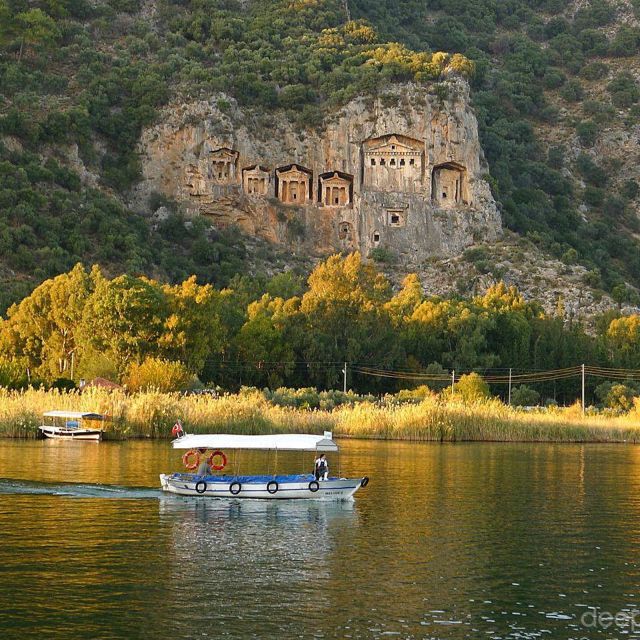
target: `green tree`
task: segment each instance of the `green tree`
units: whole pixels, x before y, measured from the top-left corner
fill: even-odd
[[[247,320],[238,333],[234,342],[240,362],[247,365],[243,373],[243,383],[257,385],[267,384],[271,389],[279,388],[289,374],[293,371],[295,356],[292,346],[287,334],[287,326],[288,314],[285,308],[285,301],[281,298],[272,298],[266,293],[260,300],[249,304]]]
[[[302,297],[300,309],[306,321],[305,345],[300,348],[305,360],[317,363],[312,366],[312,379],[318,386],[334,386],[340,381],[341,362],[374,363],[381,365],[392,365],[400,356],[391,321],[383,305],[389,300],[390,288],[388,281],[370,264],[364,262],[357,252],[344,257],[333,255],[315,268],[308,280],[309,289]]]
[[[0,35],[0,39],[6,41],[13,38],[19,42],[18,63],[22,60],[23,53],[27,48],[39,45],[47,47],[53,45],[61,35],[55,20],[40,8],[34,8],[11,15],[11,10],[5,0],[0,0]]]
[[[412,315],[415,310],[423,300],[423,291],[421,281],[417,274],[412,273],[405,276],[402,283],[402,287],[386,304],[386,309],[390,312],[391,316],[397,324],[401,324]]]
[[[636,368],[640,367],[640,316],[636,315],[630,315],[612,320],[607,330],[606,335],[607,341],[613,361],[618,365],[627,368]]]
[[[34,374],[50,381],[63,375],[71,377],[71,363],[81,358],[83,346],[82,339],[82,326],[86,305],[99,277],[99,272],[87,273],[81,264],[77,264],[70,272],[44,282],[20,303],[11,307],[0,329],[0,349],[7,357],[22,359]]]
[[[211,285],[199,286],[194,275],[180,284],[174,286],[164,285],[162,289],[168,310],[168,314],[164,320],[163,330],[158,340],[158,352],[168,359],[183,362],[192,373],[200,373],[208,357],[221,354],[228,339],[227,330],[220,317],[221,296]]]
[[[124,372],[133,363],[139,363],[148,355],[154,354],[163,335],[169,315],[168,303],[162,288],[156,283],[147,279],[124,275],[110,280],[101,278],[97,283],[93,294],[86,305],[83,330],[87,341],[93,348],[109,354],[117,365],[120,372]]]

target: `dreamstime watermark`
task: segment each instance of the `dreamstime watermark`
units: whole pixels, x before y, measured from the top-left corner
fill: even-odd
[[[590,607],[580,616],[580,622],[583,627],[588,629],[609,631],[613,632],[620,631],[626,634],[640,632],[640,609],[621,610],[615,613],[607,611],[594,607]]]

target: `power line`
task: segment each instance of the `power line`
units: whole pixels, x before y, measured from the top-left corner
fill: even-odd
[[[456,370],[455,379],[459,380],[461,376],[477,372],[485,382],[496,385],[507,384],[530,384],[560,381],[582,376],[583,368],[580,364],[575,366],[545,370],[539,369],[520,369],[518,373],[508,368],[482,368],[466,370]],[[297,368],[301,367],[318,370],[344,370],[345,361],[309,361],[233,360],[225,361],[207,360],[207,366],[216,367],[229,374],[239,374],[243,372],[288,367]],[[452,378],[451,372],[433,373],[416,371],[406,368],[388,369],[376,364],[354,363],[347,363],[351,372],[365,376],[395,380],[449,383]],[[614,380],[640,380],[640,369],[626,369],[593,365],[584,365],[584,375]],[[507,370],[511,373],[499,373]]]

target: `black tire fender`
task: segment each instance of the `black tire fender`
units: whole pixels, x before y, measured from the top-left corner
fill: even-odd
[[[369,482],[369,477],[365,476],[366,477],[363,477],[360,483],[361,487],[363,488],[367,486]]]
[[[266,486],[268,493],[273,494],[277,493],[279,486],[278,482],[274,480],[271,480]]]
[[[313,480],[309,482],[308,486],[309,492],[310,490],[313,494],[319,490],[320,486],[318,482],[319,481]]]
[[[235,496],[239,494],[242,488],[241,482],[235,481],[230,484],[229,489],[230,493]]]
[[[204,494],[206,491],[208,486],[206,481],[202,480],[199,480],[195,485],[195,491],[199,494]]]

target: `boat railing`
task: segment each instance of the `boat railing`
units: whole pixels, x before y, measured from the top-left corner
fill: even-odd
[[[178,472],[172,475],[173,479],[185,481],[191,481],[195,478],[206,480],[208,482],[218,482],[223,483],[234,482],[238,482],[250,484],[255,483],[267,483],[271,481],[281,482],[308,482],[316,477],[312,474],[280,474],[242,475],[238,474],[230,475],[202,475]]]

